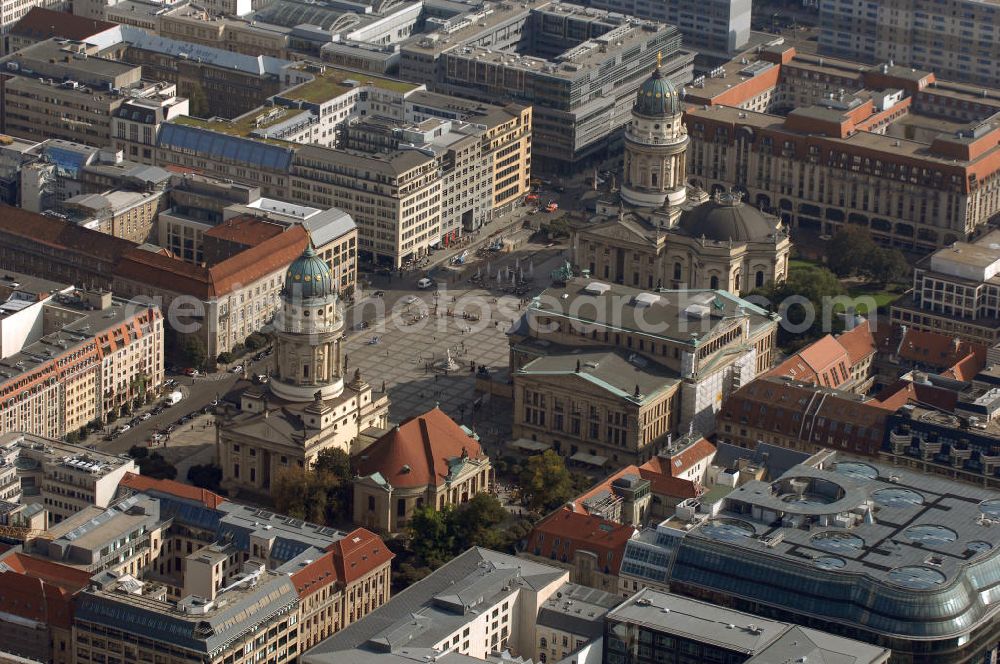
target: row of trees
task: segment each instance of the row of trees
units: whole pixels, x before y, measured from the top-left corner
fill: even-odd
[[[259,332],[253,332],[241,343],[237,343],[231,350],[220,353],[217,358],[217,362],[221,364],[229,364],[239,359],[248,353],[255,352],[266,347],[269,343],[268,337]]]

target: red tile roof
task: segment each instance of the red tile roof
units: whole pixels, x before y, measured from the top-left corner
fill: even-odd
[[[704,493],[704,489],[700,482],[670,476],[662,472],[652,459],[639,468],[641,477],[649,481],[653,494],[675,498],[684,499],[697,497]]]
[[[850,366],[855,366],[866,359],[877,351],[876,341],[871,329],[871,325],[867,320],[849,330],[844,332],[835,338],[848,354]]]
[[[205,232],[203,236],[240,243],[249,246],[256,246],[282,233],[285,226],[272,221],[249,215],[241,215],[231,218]]]
[[[349,533],[343,538],[332,544],[329,548],[338,577],[346,585],[350,585],[380,567],[390,564],[394,557],[380,537],[364,528],[358,528]]]
[[[137,245],[127,240],[115,237],[55,218],[0,204],[0,233],[7,233],[74,254],[81,254],[114,264],[118,262],[124,253],[133,249]]]
[[[300,597],[311,595],[327,585],[334,584],[339,580],[335,566],[333,553],[327,552],[301,569],[292,574],[291,578]]]
[[[943,334],[911,329],[907,329],[897,351],[899,357],[922,366],[941,371],[948,369],[965,360],[969,355],[973,355],[981,365],[977,372],[986,364],[986,347]],[[972,367],[966,367],[966,372]]]
[[[677,453],[664,457],[660,455],[650,460],[646,465],[669,461],[668,468],[659,471],[672,477],[676,477],[688,471],[700,462],[713,456],[717,448],[708,440],[703,437],[692,444],[685,447]]]
[[[216,508],[227,499],[208,490],[181,483],[173,480],[157,479],[133,473],[126,473],[118,485],[143,493],[157,492],[201,503],[212,510]]]
[[[449,475],[449,460],[466,455],[470,458],[484,457],[480,444],[436,406],[426,413],[406,420],[365,449],[357,462],[357,471],[363,477],[379,472],[393,487],[410,488],[441,485]]]
[[[528,536],[528,553],[564,562],[571,562],[577,551],[584,551],[596,554],[601,568],[617,575],[620,568],[626,544],[638,530],[632,526],[627,526],[596,516],[581,514],[562,507],[537,524]]]
[[[924,384],[920,384],[905,380],[900,380],[895,383],[883,389],[875,398],[874,404],[887,410],[894,411],[909,403],[927,405],[935,407],[949,412],[953,411],[958,401],[958,393],[950,389]]]
[[[69,629],[72,624],[72,596],[89,584],[89,574],[81,570],[18,553],[6,556],[1,562],[7,566],[0,574],[0,607],[5,612],[27,619]]]
[[[207,299],[228,293],[238,287],[247,285],[269,274],[284,268],[301,255],[308,243],[308,233],[301,225],[295,224],[282,232],[230,258],[210,267],[193,265],[171,257],[134,248],[126,252],[115,271],[116,277],[176,293],[192,295],[201,299]]]
[[[65,12],[52,10],[40,7],[32,7],[11,29],[11,34],[24,36],[40,41],[55,37],[81,41],[96,34],[115,27],[115,23],[90,19]]]
[[[790,357],[777,367],[768,372],[767,376],[787,377],[792,379],[836,388],[851,379],[848,352],[832,335],[827,335]]]

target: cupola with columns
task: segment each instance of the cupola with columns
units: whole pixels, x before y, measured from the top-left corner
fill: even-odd
[[[686,197],[685,167],[686,151],[689,140],[683,121],[683,109],[680,96],[674,84],[664,76],[658,62],[657,68],[639,89],[632,111],[632,119],[625,129],[625,148],[623,182],[620,196],[629,205],[646,208],[667,208],[679,214]]]
[[[276,367],[269,385],[275,395],[288,401],[309,402],[318,396],[327,399],[339,396],[344,390],[340,339],[343,327],[343,318],[330,270],[325,261],[317,255],[310,243],[302,255],[291,263],[286,273],[284,287],[281,294],[282,305],[275,317],[274,325],[277,336]]]

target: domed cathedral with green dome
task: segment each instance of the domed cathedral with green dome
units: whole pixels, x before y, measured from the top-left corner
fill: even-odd
[[[332,448],[355,454],[363,445],[362,431],[383,429],[387,424],[389,398],[383,394],[376,394],[357,369],[347,373],[342,348],[344,316],[330,268],[309,243],[304,252],[287,267],[281,297],[281,304],[272,324],[276,338],[274,367],[266,381],[245,390],[241,395],[239,408],[226,407],[216,416],[219,434],[217,456],[223,471],[223,488],[266,494],[274,478],[286,468],[309,468],[322,450]]]
[[[606,190],[597,204],[593,223],[573,232],[573,255],[577,268],[597,279],[641,288],[656,289],[713,288],[744,295],[769,282],[783,280],[787,274],[791,242],[779,219],[743,202],[740,192],[721,192],[711,197],[687,182],[688,132],[684,122],[684,89],[678,89],[658,66],[638,88],[629,123],[625,128],[623,168],[620,190]]]

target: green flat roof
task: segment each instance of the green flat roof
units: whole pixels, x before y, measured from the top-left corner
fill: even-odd
[[[299,99],[312,103],[322,103],[347,92],[356,87],[367,86],[403,93],[416,89],[420,85],[399,80],[373,76],[367,73],[329,67],[322,73],[311,72],[315,76],[314,80],[284,91],[275,96],[291,99]],[[345,84],[345,81],[356,81],[358,85]]]
[[[251,132],[256,129],[262,129],[290,119],[307,112],[300,109],[288,109],[286,113],[282,114],[275,118],[258,126],[255,123],[255,118],[265,112],[261,109],[257,109],[234,120],[212,120],[189,116],[179,116],[173,119],[174,123],[206,129],[229,135],[243,137],[249,137]],[[287,142],[271,139],[252,137],[256,140],[260,140],[280,145],[286,144]]]

